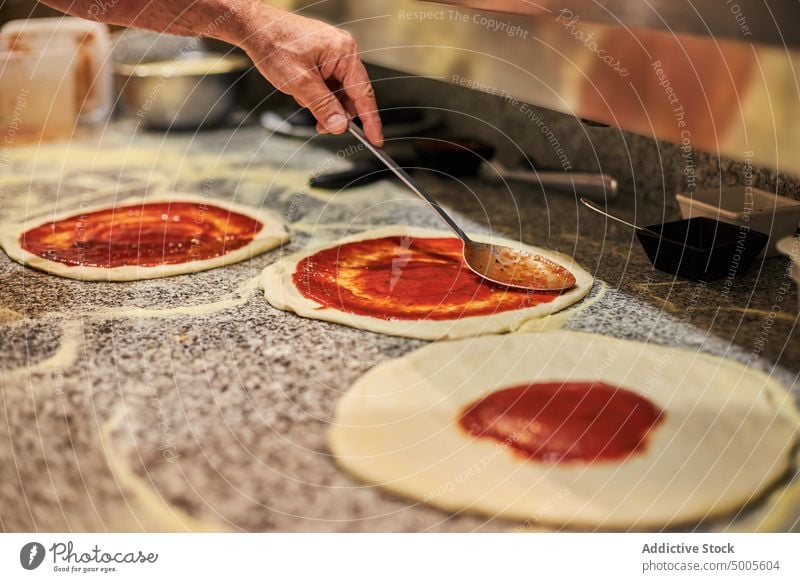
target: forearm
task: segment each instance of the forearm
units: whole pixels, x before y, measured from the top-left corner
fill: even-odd
[[[263,25],[276,18],[281,11],[258,0],[150,0],[146,2],[135,0],[40,0],[43,4],[72,15],[109,24],[146,29],[179,35],[211,37],[240,46],[252,32],[252,23],[258,22]]]

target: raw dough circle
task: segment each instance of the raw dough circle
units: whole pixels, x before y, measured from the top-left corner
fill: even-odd
[[[242,261],[281,245],[289,239],[288,232],[281,218],[271,211],[212,198],[188,194],[175,193],[169,196],[139,197],[119,200],[114,204],[100,204],[89,207],[69,210],[52,216],[44,216],[19,224],[4,224],[0,236],[0,244],[11,259],[28,266],[62,277],[90,281],[131,281],[167,277],[207,270]],[[20,244],[20,235],[44,224],[115,207],[122,207],[144,203],[173,202],[201,203],[238,213],[262,222],[264,226],[248,244],[217,257],[174,264],[151,266],[122,266],[109,268],[86,266],[71,266],[47,259],[25,250]]]
[[[510,240],[470,234],[475,240],[504,244],[540,254],[568,268],[576,278],[576,285],[549,302],[527,308],[448,320],[413,320],[385,319],[350,313],[326,307],[302,295],[293,283],[292,276],[301,260],[322,250],[335,247],[341,244],[391,236],[430,237],[454,238],[452,234],[446,231],[394,225],[364,232],[284,257],[264,270],[262,277],[262,283],[267,301],[276,308],[294,312],[303,317],[328,321],[382,334],[424,339],[456,338],[513,331],[529,320],[546,316],[562,310],[583,299],[592,290],[593,277],[569,257],[556,252],[518,243]]]
[[[448,511],[470,511],[545,524],[616,529],[651,528],[696,521],[732,511],[753,499],[787,472],[800,421],[792,395],[768,376],[729,361],[693,352],[575,332],[523,333],[435,343],[372,370],[357,381],[338,404],[335,420],[328,434],[329,446],[343,468],[371,483]],[[467,405],[495,390],[520,384],[549,381],[603,381],[645,396],[666,413],[647,437],[645,448],[621,461],[547,463],[525,460],[494,439],[470,437],[458,424],[457,418]]]

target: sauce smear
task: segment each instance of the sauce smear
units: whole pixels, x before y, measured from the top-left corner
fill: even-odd
[[[106,268],[126,266],[152,267],[215,258],[247,245],[264,226],[261,222],[244,215],[206,203],[184,202],[155,202],[115,207],[75,216],[42,225],[23,233],[20,238],[22,248],[40,257],[70,266],[84,266]]]
[[[550,382],[521,385],[495,391],[469,405],[458,419],[460,426],[473,436],[491,438],[505,443],[517,454],[527,459],[548,462],[613,460],[624,458],[644,448],[648,434],[663,418],[664,413],[647,399],[631,391],[599,382]]]
[[[300,261],[293,275],[293,284],[302,295],[324,306],[349,313],[389,320],[449,320],[527,308],[553,301],[561,292],[534,292],[508,288],[491,283],[474,274],[463,262],[461,241],[455,238],[427,238],[395,236],[348,243],[320,251]]]

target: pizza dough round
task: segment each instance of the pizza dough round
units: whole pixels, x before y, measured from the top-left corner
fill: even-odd
[[[696,521],[732,511],[753,499],[787,472],[800,425],[800,419],[791,394],[768,376],[729,361],[697,353],[576,332],[523,333],[435,343],[372,370],[357,381],[338,404],[335,420],[328,434],[328,445],[342,467],[372,484],[448,511],[468,511],[559,526],[612,529],[653,528]],[[470,436],[456,422],[463,409],[492,391],[520,384],[549,381],[604,381],[646,397],[666,414],[647,436],[644,448],[623,459],[588,462],[541,462],[524,459],[496,439]]]
[[[551,301],[526,308],[468,317],[433,320],[387,319],[351,313],[324,306],[300,293],[293,282],[293,275],[302,260],[320,251],[348,243],[393,236],[399,236],[452,239],[454,235],[448,231],[393,225],[364,232],[284,257],[264,270],[262,277],[262,283],[267,301],[276,308],[294,312],[303,317],[328,321],[382,334],[424,339],[456,338],[513,331],[529,320],[546,316],[569,307],[584,298],[592,289],[593,277],[568,256],[548,250],[530,246],[509,240],[479,235],[471,235],[475,240],[503,244],[537,253],[566,267],[576,278],[575,286],[559,295]]]
[[[0,235],[0,244],[11,259],[28,266],[62,277],[90,281],[129,281],[167,277],[207,270],[242,261],[281,245],[289,239],[288,232],[281,218],[271,211],[208,197],[176,193],[169,196],[123,199],[114,204],[101,204],[89,207],[69,210],[52,216],[44,216],[19,224],[4,224]],[[261,222],[263,227],[248,244],[216,257],[173,264],[146,266],[127,265],[114,267],[72,266],[45,258],[30,252],[21,246],[20,238],[23,233],[46,224],[116,207],[120,208],[145,203],[163,203],[167,202],[204,204],[237,213]]]

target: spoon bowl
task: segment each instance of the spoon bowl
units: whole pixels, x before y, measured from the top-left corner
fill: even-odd
[[[465,262],[469,268],[479,276],[494,283],[509,287],[537,291],[562,291],[575,285],[576,279],[566,268],[546,258],[539,255],[505,246],[477,242],[471,239],[435,199],[431,196],[381,148],[374,146],[366,137],[361,129],[351,121],[348,126],[350,133],[355,137],[413,191],[429,204],[450,229],[462,240],[464,246],[463,253]]]
[[[483,278],[504,286],[528,290],[547,291],[561,291],[573,287],[576,282],[574,275],[566,268],[540,255],[504,246],[478,242],[468,239],[464,244],[464,258],[467,265],[471,270]]]

